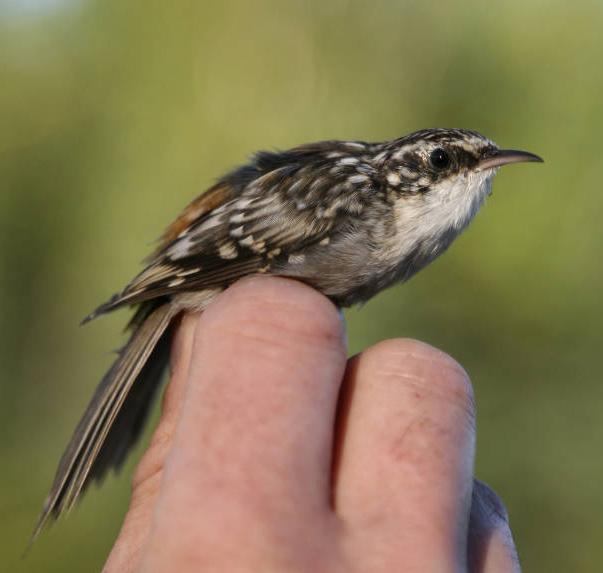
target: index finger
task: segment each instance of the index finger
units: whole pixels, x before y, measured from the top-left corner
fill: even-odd
[[[244,280],[230,288],[205,311],[198,324],[194,341],[185,398],[171,451],[167,460],[150,544],[156,565],[163,554],[167,559],[183,549],[172,544],[188,543],[191,550],[200,547],[222,548],[231,541],[237,544],[236,553],[243,553],[240,540],[248,540],[258,552],[266,540],[276,535],[270,528],[278,527],[280,537],[299,526],[301,516],[311,512],[331,516],[329,489],[333,424],[339,387],[345,367],[346,353],[343,326],[335,306],[320,294],[299,282],[274,278]]]

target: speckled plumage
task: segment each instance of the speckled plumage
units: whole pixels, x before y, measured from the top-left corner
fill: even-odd
[[[499,164],[540,159],[524,152],[501,151],[494,143],[474,131],[455,129],[429,129],[383,143],[327,141],[304,145],[282,152],[258,152],[249,163],[222,177],[211,189],[193,201],[167,229],[146,268],[124,288],[85,320],[126,305],[139,307],[130,324],[134,333],[97,389],[61,461],[35,534],[50,517],[57,517],[72,506],[91,479],[101,479],[109,468],[119,467],[138,436],[166,363],[172,320],[180,311],[204,309],[218,293],[243,276],[265,274],[297,278],[315,287],[342,307],[366,300],[389,285],[406,280],[444,251],[471,220],[491,190],[491,180]]]
[[[496,146],[478,133],[463,130],[426,130],[391,142],[379,143],[328,141],[305,145],[280,153],[260,152],[246,165],[223,177],[207,194],[212,203],[217,193],[221,201],[191,219],[186,213],[203,205],[203,196],[195,201],[177,221],[188,221],[175,235],[169,232],[147,268],[122,291],[96,312],[104,312],[124,304],[134,304],[161,296],[177,297],[179,292],[209,288],[223,288],[255,267],[255,272],[297,277],[311,284],[343,306],[364,300],[385,286],[381,277],[393,265],[399,268],[401,277],[407,278],[422,265],[416,255],[424,251],[418,243],[415,255],[405,268],[400,249],[395,247],[397,230],[395,205],[400,202],[418,206],[424,202],[428,189],[449,178],[451,170],[471,169],[482,154],[496,151]],[[444,172],[429,167],[428,151],[441,145],[454,146],[456,151],[454,164]],[[382,245],[391,243],[392,261],[385,261]],[[460,231],[462,226],[456,221],[449,232]]]

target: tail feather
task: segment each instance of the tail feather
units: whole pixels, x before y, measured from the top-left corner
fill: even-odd
[[[114,422],[98,455],[91,468],[90,475],[90,480],[101,481],[110,469],[119,470],[123,464],[128,454],[136,443],[141,434],[163,374],[169,361],[169,356],[172,338],[171,325],[158,342],[151,356],[139,374]]]
[[[97,388],[60,461],[53,484],[31,539],[37,536],[49,519],[55,519],[71,509],[84,489],[92,479],[101,479],[110,467],[119,467],[138,437],[169,356],[170,323],[174,313],[168,305],[162,305],[148,315],[142,323],[138,324],[128,343],[120,351],[118,357]]]

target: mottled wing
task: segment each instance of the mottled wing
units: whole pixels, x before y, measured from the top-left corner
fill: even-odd
[[[232,198],[236,190],[234,186],[230,185],[225,182],[219,182],[204,193],[193,200],[186,208],[167,228],[159,241],[159,246],[149,259],[150,262],[156,257],[160,256],[164,248],[173,242],[193,224],[197,220],[203,219],[210,212],[218,208]]]
[[[300,147],[284,153],[261,153],[248,165],[228,175],[213,188],[190,205],[168,229],[150,263],[125,289],[99,308],[90,318],[119,306],[189,291],[225,287],[243,276],[258,273],[270,273],[273,264],[310,244],[318,243],[335,231],[343,218],[338,216],[343,212],[352,217],[360,215],[368,202],[375,184],[373,168],[359,153],[366,148],[360,143],[324,142],[316,145]]]

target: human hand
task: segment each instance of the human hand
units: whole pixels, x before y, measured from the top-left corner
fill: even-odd
[[[490,488],[473,479],[475,434],[472,389],[465,371],[446,354],[413,340],[390,340],[378,344],[346,362],[345,330],[336,308],[323,296],[299,282],[275,278],[253,278],[235,284],[201,315],[184,317],[174,344],[172,377],[164,398],[161,419],[134,477],[131,503],[119,536],[105,566],[105,572],[223,571],[228,572],[343,572],[442,571],[510,572],[519,570],[504,507]]]

